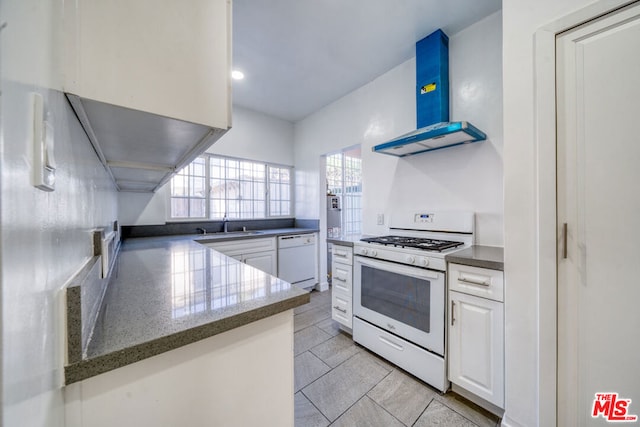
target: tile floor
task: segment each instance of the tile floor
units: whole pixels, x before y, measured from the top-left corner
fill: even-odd
[[[414,427],[431,426],[495,427],[499,425],[499,419],[453,393],[442,395],[434,389],[352,341],[351,336],[341,331],[330,315],[331,291],[322,292],[312,291],[310,303],[295,309],[294,323],[295,381],[295,427],[348,426]]]

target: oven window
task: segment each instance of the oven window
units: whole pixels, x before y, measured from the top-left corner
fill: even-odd
[[[363,265],[361,271],[361,306],[428,333],[430,328],[430,281],[426,279],[420,279],[370,267]]]

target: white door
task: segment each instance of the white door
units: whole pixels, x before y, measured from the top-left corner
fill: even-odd
[[[558,426],[606,425],[606,400],[599,403],[598,418],[592,418],[595,393],[618,393],[618,399],[631,399],[627,414],[640,415],[640,235],[640,78],[640,5],[635,4],[560,35],[557,39],[557,115],[558,149],[557,156],[559,245],[558,250]],[[567,250],[564,256],[563,226],[567,223]],[[622,413],[611,411],[613,417]]]

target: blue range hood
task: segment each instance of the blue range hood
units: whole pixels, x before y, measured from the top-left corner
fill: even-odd
[[[462,122],[442,122],[410,132],[388,142],[373,147],[373,151],[380,153],[403,157],[407,156],[454,146],[462,144],[481,141],[486,139],[486,134],[478,129],[470,123],[464,121]]]
[[[442,30],[438,30],[416,43],[416,99],[417,125],[418,129],[387,142],[374,146],[371,151],[402,157],[462,144],[482,141],[486,139],[486,134],[467,121],[449,122],[449,95],[448,38]]]

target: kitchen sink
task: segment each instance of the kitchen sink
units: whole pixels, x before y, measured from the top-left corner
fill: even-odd
[[[220,232],[210,232],[205,234],[199,235],[196,240],[200,241],[207,240],[214,240],[227,237],[239,237],[244,236],[259,235],[264,233],[263,231],[255,230],[250,231],[242,231]]]
[[[264,234],[262,233],[264,232],[255,230],[253,231],[242,231],[222,232],[214,233],[212,234],[223,236],[227,235],[230,236],[234,236],[238,235],[240,236],[249,235]]]

